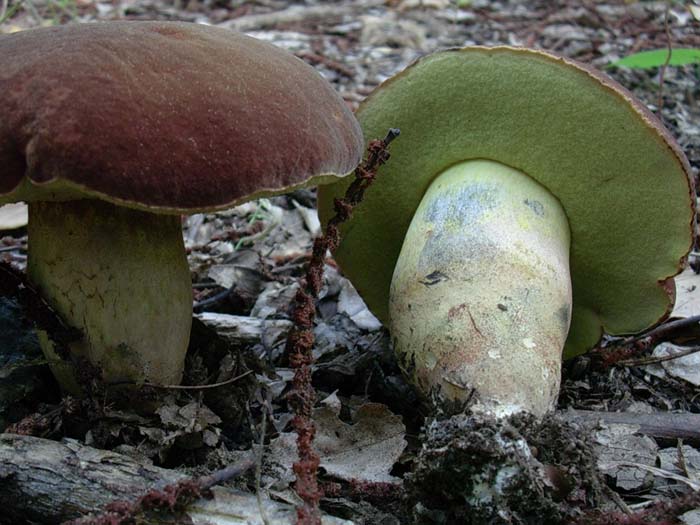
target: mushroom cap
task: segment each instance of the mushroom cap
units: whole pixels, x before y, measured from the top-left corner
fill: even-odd
[[[315,177],[348,174],[360,160],[364,146],[359,125],[339,95],[312,67],[277,47],[231,31],[195,24],[167,22],[109,22],[44,28],[0,36],[0,92],[4,98],[0,114],[0,202],[96,198],[131,207],[167,213],[184,213],[225,208],[249,199],[312,183]]]
[[[389,126],[401,129],[401,138],[392,145],[392,155],[345,230],[336,258],[375,314],[387,323],[391,277],[411,218],[432,180],[453,164],[472,159],[490,159],[529,174],[560,200],[569,220],[572,244],[570,254],[574,307],[564,356],[570,357],[591,348],[605,331],[611,334],[636,333],[664,319],[674,301],[664,280],[677,273],[692,243],[693,197],[688,161],[666,129],[629,92],[605,75],[574,61],[540,51],[507,47],[471,47],[446,51],[424,57],[377,88],[356,112],[366,138],[382,137]],[[333,199],[347,186],[341,182],[320,190],[319,204],[322,220],[330,217]]]

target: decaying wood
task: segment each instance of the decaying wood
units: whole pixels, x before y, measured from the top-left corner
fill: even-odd
[[[85,446],[71,440],[61,443],[40,438],[0,433],[0,523],[10,525],[25,523],[49,524],[54,525],[90,512],[98,512],[108,503],[114,500],[134,500],[152,488],[160,488],[184,479],[185,475],[175,471],[147,465],[124,455]],[[187,508],[183,523],[203,524],[220,525],[263,525],[255,495],[215,486],[213,499],[197,501]],[[264,511],[270,525],[285,525],[294,523],[295,513],[293,507],[263,498]],[[325,516],[322,522],[327,525],[352,525],[347,521]]]
[[[700,414],[684,413],[674,413],[662,412],[649,414],[624,412],[624,413],[590,411],[578,410],[571,410],[562,413],[563,417],[572,420],[588,422],[600,421],[606,424],[619,424],[634,425],[639,427],[639,433],[655,438],[673,440],[682,439],[689,445],[700,445]]]
[[[125,456],[84,446],[72,441],[61,443],[39,438],[2,433],[0,437],[0,476],[2,487],[0,491],[0,506],[3,510],[1,520],[7,518],[7,523],[22,523],[24,519],[40,523],[56,523],[78,517],[87,512],[96,511],[114,499],[135,499],[151,488],[179,481],[184,475],[173,471],[145,465]]]

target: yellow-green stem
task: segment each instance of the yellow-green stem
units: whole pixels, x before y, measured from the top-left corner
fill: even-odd
[[[192,305],[191,282],[183,244],[179,217],[154,214],[115,206],[101,201],[81,200],[60,202],[36,202],[29,205],[29,241],[28,276],[65,320],[85,333],[85,339],[70,346],[70,354],[86,358],[101,369],[105,383],[147,381],[160,384],[172,384],[180,382],[190,333]],[[80,393],[71,364],[56,356],[46,333],[39,333],[41,345],[61,386],[71,393]]]

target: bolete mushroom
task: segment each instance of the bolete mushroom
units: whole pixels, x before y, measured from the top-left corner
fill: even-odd
[[[377,316],[389,326],[401,367],[424,394],[435,394],[439,402],[473,402],[473,408],[499,416],[521,411],[542,415],[554,406],[559,389],[562,352],[569,358],[593,346],[604,334],[636,333],[665,318],[673,301],[665,282],[678,271],[692,243],[693,197],[687,160],[667,130],[631,94],[607,76],[574,61],[541,51],[507,47],[473,47],[444,51],[421,59],[377,88],[356,112],[366,137],[374,137],[389,126],[401,128],[402,136],[381,176],[346,229],[335,258]],[[321,190],[319,208],[327,219],[333,199],[346,185],[342,182]]]
[[[62,316],[86,334],[83,341],[72,346],[71,352],[100,366],[105,382],[179,383],[190,333],[192,305],[191,282],[182,239],[180,214],[229,208],[250,199],[285,192],[348,173],[359,161],[363,147],[360,127],[340,97],[320,75],[296,57],[269,44],[229,31],[195,24],[151,22],[114,22],[46,28],[0,36],[0,91],[3,95],[0,123],[0,204],[21,200],[29,202],[28,275]],[[42,334],[42,345],[63,388],[77,390],[71,369],[55,357],[51,342]]]

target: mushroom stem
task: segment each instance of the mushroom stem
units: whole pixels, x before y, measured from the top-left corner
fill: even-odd
[[[72,355],[86,358],[101,369],[105,383],[147,381],[159,384],[172,384],[180,382],[190,333],[192,308],[191,282],[183,243],[179,216],[158,215],[116,206],[102,201],[82,200],[66,202],[35,202],[29,204],[29,235],[28,276],[41,290],[49,303],[72,325],[83,330],[85,338],[69,347]],[[39,332],[40,343],[62,388],[77,395],[81,391],[70,363],[60,360],[45,332]]]
[[[452,166],[433,180],[411,222],[392,279],[390,295],[390,326],[396,351],[403,369],[423,394],[437,397],[439,403],[470,401],[474,410],[487,411],[499,417],[522,411],[541,416],[554,407],[559,388],[562,352],[569,328],[572,300],[569,260],[570,232],[567,218],[559,202],[547,189],[522,172],[489,160],[471,160]]]

